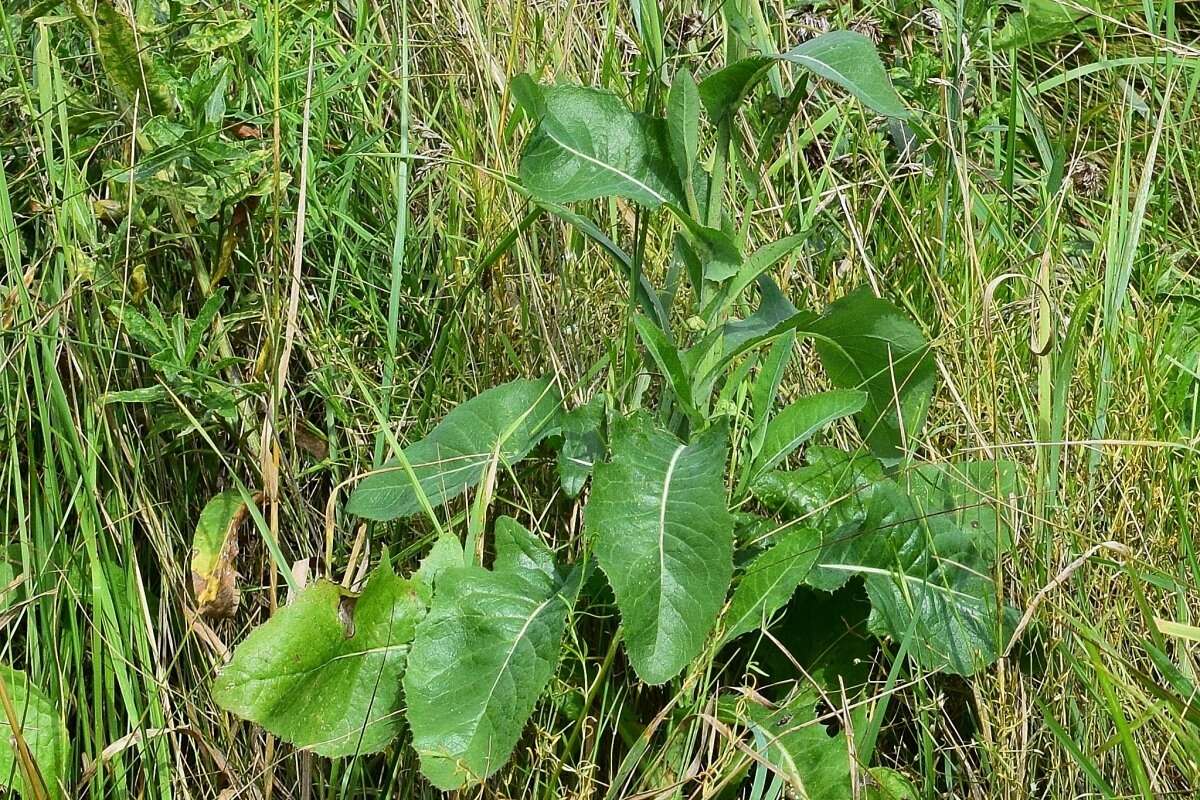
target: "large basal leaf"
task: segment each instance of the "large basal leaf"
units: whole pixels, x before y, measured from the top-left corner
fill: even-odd
[[[687,206],[682,184],[671,157],[666,121],[630,111],[618,97],[602,90],[569,86],[547,86],[535,91],[526,86],[525,110],[539,121],[524,149],[519,168],[520,181],[537,201],[562,204],[604,197],[623,197],[652,208],[668,202],[683,207]]]
[[[867,404],[858,417],[860,430],[872,450],[883,458],[903,455],[904,445],[923,428],[936,376],[934,359],[923,334],[907,316],[892,304],[874,296],[865,287],[833,303],[812,328],[818,353],[832,383],[839,387],[865,390],[868,395]]]
[[[874,633],[910,643],[909,654],[923,667],[930,670],[942,669],[954,674],[969,675],[995,662],[1014,631],[1019,614],[1014,608],[1000,608],[990,560],[982,554],[977,537],[953,526],[915,524],[903,529],[908,535],[888,537],[897,554],[880,568],[853,561],[871,561],[870,557],[852,560],[843,565],[862,575],[873,607],[868,624]]]
[[[399,461],[391,462],[381,471],[368,476],[358,485],[347,505],[349,513],[375,520],[388,520],[414,514],[421,510],[420,491],[434,507],[459,495],[479,482],[489,461],[497,455],[503,464],[510,466],[525,457],[549,431],[559,415],[561,395],[550,379],[516,380],[490,389],[455,408],[424,438],[406,448],[403,453],[416,478],[420,490]]]
[[[813,38],[784,53],[767,56],[757,56],[742,60],[714,73],[702,81],[699,87],[700,96],[711,117],[716,120],[732,112],[774,61],[780,60],[797,65],[846,89],[864,104],[883,115],[904,119],[910,115],[892,86],[874,45],[865,36],[849,31],[834,31]]]
[[[0,678],[12,704],[20,732],[42,782],[50,797],[55,799],[67,797],[67,768],[70,749],[67,730],[54,705],[40,689],[30,683],[25,673],[0,663]],[[26,782],[15,743],[14,733],[4,709],[0,706],[0,788],[6,788],[29,800],[36,797]]]
[[[358,598],[349,597],[339,585],[323,580],[303,590],[296,599],[255,630],[241,643],[213,686],[213,697],[221,707],[258,724],[296,746],[330,757],[380,751],[397,735],[401,724],[400,678],[416,625],[426,611],[415,582],[397,577],[386,560],[372,574]]]
[[[744,633],[757,629],[786,604],[797,587],[801,585],[822,550],[820,533],[810,528],[793,528],[776,537],[774,544],[748,563],[732,596],[726,616],[724,642],[728,642]]]
[[[414,747],[420,756],[422,772],[437,787],[448,791],[487,778],[506,762],[556,667],[567,614],[578,590],[579,572],[565,581],[559,577],[550,549],[513,519],[502,517],[495,523],[496,557],[492,571],[475,565],[448,568],[439,574],[431,612],[419,626],[404,683]]]
[[[1008,537],[1001,518],[982,507],[1005,495],[1012,478],[1012,467],[980,464],[940,466],[935,480],[927,468],[901,482],[886,477],[875,460],[819,449],[816,462],[792,473],[776,472],[762,476],[752,489],[762,502],[823,531],[824,548],[806,582],[828,591],[842,586],[852,575],[862,576],[872,603],[870,630],[909,643],[909,653],[922,667],[968,675],[995,661],[1015,626],[1016,613],[1011,607],[1000,610],[993,572],[998,543]]]
[[[623,620],[628,656],[641,679],[650,684],[661,684],[678,674],[701,650],[725,598],[732,572],[732,518],[727,509],[723,478],[726,456],[726,431],[717,426],[687,445],[656,429],[644,415],[620,421],[613,435],[611,461],[596,466],[592,492],[585,514],[586,527],[598,561],[612,587]]]

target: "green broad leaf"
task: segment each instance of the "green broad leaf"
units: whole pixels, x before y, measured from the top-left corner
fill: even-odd
[[[743,634],[757,629],[786,604],[798,586],[802,583],[821,552],[821,537],[818,531],[807,528],[792,528],[777,536],[773,545],[748,563],[733,593],[726,616],[727,620],[723,643],[727,643]]]
[[[1129,6],[1110,0],[1072,0],[1068,3],[1057,0],[1024,0],[1020,9],[1009,14],[1002,29],[994,37],[995,46],[1005,48],[1037,45],[1075,34],[1080,34],[1095,27],[1100,15],[1121,18],[1128,13]]]
[[[247,636],[213,685],[213,699],[223,708],[256,723],[293,745],[330,758],[381,751],[399,732],[401,724],[400,678],[416,627],[426,610],[416,583],[396,576],[386,560],[370,576],[361,594],[355,598],[333,583],[323,579],[301,591],[295,599]]]
[[[737,498],[742,496],[752,469],[761,452],[767,429],[768,420],[774,407],[780,384],[794,352],[796,337],[795,333],[787,333],[777,339],[763,359],[761,367],[751,386],[752,421],[749,440],[750,458],[744,463],[738,485]]]
[[[687,206],[682,183],[671,159],[667,125],[664,120],[629,111],[616,95],[596,89],[568,86],[541,87],[540,100],[527,113],[538,114],[538,124],[524,148],[519,167],[520,181],[537,201],[563,204],[605,197],[623,197],[653,209],[664,203]]]
[[[236,559],[239,551],[237,536],[238,529],[248,513],[248,508],[240,491],[235,489],[220,493],[209,500],[199,517],[194,534],[191,556],[191,576],[198,612],[208,617],[225,618],[233,616],[240,602],[240,591],[237,581]]]
[[[865,105],[881,114],[896,118],[907,118],[909,113],[894,90],[873,43],[863,35],[849,31],[833,31],[816,37],[778,56],[782,60],[805,68],[847,90]]]
[[[823,428],[837,420],[861,411],[867,401],[867,395],[862,391],[842,389],[813,394],[801,398],[779,412],[768,422],[755,473],[772,469]]]
[[[702,225],[677,206],[671,204],[670,209],[687,230],[693,255],[700,260],[704,280],[714,282],[723,281],[738,273],[742,266],[742,254],[733,239],[723,231]]]
[[[725,67],[704,79],[699,86],[699,94],[711,118],[717,120],[733,112],[775,61],[783,61],[799,66],[846,89],[866,106],[881,114],[896,118],[906,118],[910,115],[893,88],[875,47],[868,38],[850,31],[833,31],[813,38],[784,53],[766,56],[754,56]]]
[[[711,120],[716,122],[735,112],[745,96],[764,75],[773,62],[768,56],[753,56],[733,63],[710,74],[699,83],[698,90],[702,102]]]
[[[71,7],[91,31],[101,63],[109,80],[118,91],[131,104],[137,102],[152,115],[172,113],[175,107],[175,99],[167,71],[155,52],[149,48],[135,27],[135,21],[112,0],[96,0],[91,3],[72,2]]]
[[[12,704],[22,738],[28,748],[38,775],[50,798],[60,799],[71,796],[67,790],[69,781],[68,766],[71,748],[66,727],[54,704],[39,688],[31,684],[26,674],[7,665],[0,664],[0,678]],[[0,707],[0,788],[8,789],[29,800],[39,796],[27,784],[15,743],[14,731],[10,725],[8,715]]]
[[[857,419],[863,437],[874,452],[884,458],[900,457],[923,428],[936,377],[936,367],[928,343],[919,328],[901,311],[889,302],[875,297],[864,287],[831,304],[812,329],[819,357],[832,383],[837,387],[864,390],[869,398]]]
[[[219,22],[206,21],[195,26],[182,43],[184,47],[198,53],[211,53],[217,50],[235,45],[250,35],[253,28],[253,19],[230,19]]]
[[[723,330],[724,364],[761,343],[768,341],[791,331],[806,332],[818,319],[818,315],[812,312],[798,310],[783,294],[776,283],[768,275],[760,275],[757,282],[760,294],[759,306],[748,318],[727,323]]]
[[[895,549],[894,557],[883,562],[872,552],[857,561],[887,564],[881,567],[842,562],[837,568],[848,567],[862,575],[873,607],[868,626],[874,633],[910,643],[910,656],[924,668],[968,676],[994,663],[1013,634],[1019,615],[1013,608],[999,609],[997,590],[991,575],[993,563],[984,557],[977,538],[954,526],[917,525],[907,527],[907,536],[888,536],[888,546]]]
[[[727,509],[723,477],[726,458],[726,430],[715,426],[687,445],[654,427],[645,415],[620,420],[612,437],[610,462],[596,465],[591,495],[585,513],[585,525],[599,563],[611,585],[623,620],[628,656],[642,681],[660,685],[675,676],[699,654],[722,606],[732,573],[732,518]]]
[[[868,625],[873,633],[909,642],[909,655],[925,669],[969,675],[994,662],[1016,626],[1016,610],[1000,607],[993,575],[998,538],[1002,545],[1007,533],[995,527],[1004,520],[981,510],[982,504],[1003,493],[1003,487],[965,486],[962,475],[980,483],[986,473],[982,466],[945,465],[936,481],[920,470],[900,481],[885,476],[878,460],[818,449],[815,462],[798,471],[767,473],[752,486],[755,495],[766,505],[822,531],[824,545],[820,557],[805,581],[825,591],[840,588],[854,575],[863,578],[872,607]]]
[[[426,557],[422,559],[414,577],[420,580],[426,589],[434,590],[442,574],[449,569],[466,566],[466,560],[462,544],[456,536],[450,533],[442,533],[435,541]]]
[[[785,702],[773,708],[753,701],[746,703],[745,722],[755,733],[766,760],[778,774],[786,780],[795,796],[809,800],[845,800],[852,796],[849,746],[844,729],[831,736],[816,712],[818,697],[813,689],[805,689],[795,693]]]
[[[685,367],[679,352],[668,339],[665,333],[646,317],[634,314],[634,324],[641,340],[669,386],[671,391],[685,412],[695,420],[701,417],[694,404],[689,372]]]
[[[887,767],[872,767],[867,770],[868,784],[864,787],[863,796],[864,800],[918,800],[922,796],[914,784],[904,775],[898,771]]]
[[[920,464],[905,471],[902,484],[923,516],[938,516],[947,518],[959,527],[997,543],[1001,552],[1007,551],[1012,528],[1008,521],[1013,515],[1006,510],[1011,506],[1010,498],[1019,493],[1020,487],[1017,464],[1010,461],[968,461]]]
[[[713,307],[705,311],[706,318],[712,318],[717,308],[726,307],[733,302],[753,283],[764,273],[800,247],[808,238],[808,233],[801,233],[782,238],[761,247],[745,260],[726,290],[717,295],[713,301]]]
[[[525,457],[553,427],[560,410],[561,395],[550,379],[516,380],[490,389],[456,407],[424,438],[404,449],[403,454],[412,475],[400,460],[387,463],[384,468],[361,481],[347,503],[347,512],[374,520],[389,520],[414,514],[422,510],[422,497],[435,507],[460,495],[481,480],[487,464],[496,456],[504,466],[511,466]]]
[[[557,462],[560,481],[564,491],[571,498],[578,497],[595,464],[604,457],[604,445],[601,435],[604,412],[604,400],[598,395],[586,404],[563,414],[561,427],[562,441]]]
[[[577,594],[581,572],[576,571],[565,581],[559,577],[551,551],[536,537],[511,518],[500,517],[495,526],[496,558],[492,571],[475,565],[446,569],[439,577],[431,610],[418,628],[404,681],[414,748],[420,756],[422,773],[438,788],[449,791],[486,779],[507,761],[539,698],[555,671],[568,613]]]
[[[685,68],[676,72],[667,100],[667,123],[671,153],[681,181],[685,184],[691,179],[699,150],[699,118],[701,107],[700,99],[695,81],[691,73]]]

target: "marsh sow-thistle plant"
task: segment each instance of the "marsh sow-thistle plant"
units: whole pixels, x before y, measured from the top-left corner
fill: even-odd
[[[1012,630],[1012,611],[998,606],[992,575],[996,552],[1005,545],[1004,526],[989,500],[1007,493],[1013,474],[1001,463],[914,466],[910,455],[924,421],[936,374],[927,342],[917,327],[891,304],[859,289],[820,312],[796,308],[771,277],[772,268],[806,241],[802,232],[747,252],[724,203],[734,192],[726,175],[746,171],[753,149],[742,147],[734,118],[753,87],[775,64],[790,64],[837,84],[875,112],[895,118],[908,116],[869,41],[855,34],[834,31],[779,55],[750,57],[695,82],[685,70],[674,76],[662,118],[630,111],[614,94],[586,87],[539,85],[525,75],[513,81],[513,94],[533,127],[520,163],[520,181],[531,200],[600,243],[630,276],[632,328],[661,387],[653,408],[604,395],[571,409],[552,378],[517,380],[488,390],[451,411],[430,433],[356,486],[346,511],[372,521],[426,515],[441,533],[413,576],[396,575],[386,555],[355,597],[329,581],[318,581],[246,638],[213,689],[219,704],[299,746],[332,757],[385,748],[407,724],[425,776],[438,788],[455,789],[485,779],[506,763],[557,666],[572,612],[603,573],[619,611],[624,652],[640,681],[663,685],[735,650],[733,642],[769,623],[802,585],[829,592],[861,579],[870,601],[870,631],[899,643],[901,656],[922,669],[968,675],[995,660]],[[541,538],[508,516],[484,526],[489,491],[478,491],[463,536],[440,527],[436,510],[547,443],[556,448],[563,491],[579,497],[587,482],[584,551],[574,563],[563,563]],[[652,285],[632,258],[572,206],[583,200],[621,197],[678,222],[673,264],[664,287]],[[849,785],[845,756],[811,768],[787,747],[805,748],[803,731],[771,739],[783,776],[811,796],[816,785]],[[782,375],[807,339],[833,388],[775,409]],[[800,470],[780,470],[813,435],[836,420],[853,417],[866,447],[854,453],[810,446]],[[215,570],[230,527],[214,519],[205,538],[206,565],[196,584],[214,596],[226,588]],[[744,726],[782,724],[765,705],[734,714]],[[805,94],[804,78],[783,105],[793,111]],[[710,161],[701,163],[701,143],[714,143]]]

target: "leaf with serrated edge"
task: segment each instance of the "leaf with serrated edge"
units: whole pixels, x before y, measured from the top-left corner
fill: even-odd
[[[627,652],[641,680],[658,685],[677,675],[700,651],[722,605],[732,572],[732,518],[727,509],[724,482],[726,431],[715,426],[687,446],[655,428],[645,415],[620,420],[612,439],[612,460],[595,467],[592,492],[585,514],[585,524],[598,561],[610,582],[624,623]]]
[[[25,673],[0,663],[0,678],[12,704],[21,734],[49,796],[55,800],[65,797],[63,790],[67,780],[67,765],[70,749],[67,730],[56,708],[42,691],[31,683]],[[28,799],[36,797],[25,783],[8,717],[0,706],[0,788],[8,788]]]
[[[922,667],[969,675],[994,662],[1016,623],[1014,609],[999,609],[997,591],[992,575],[998,531],[977,529],[978,513],[959,515],[943,511],[948,501],[933,494],[938,485],[920,473],[909,480],[916,489],[906,490],[896,481],[886,477],[875,459],[823,450],[817,463],[793,472],[775,472],[762,476],[753,487],[755,495],[765,503],[822,530],[824,542],[822,553],[806,580],[810,585],[827,590],[839,588],[854,574],[863,577],[873,607],[869,622],[872,632],[911,642],[909,653]],[[984,469],[958,464],[952,474],[980,476]],[[957,498],[968,497],[962,484],[939,490]]]
[[[396,576],[385,562],[371,574],[360,596],[351,600],[339,586],[323,579],[303,590],[293,601],[256,629],[241,643],[213,686],[213,697],[221,707],[253,721],[295,746],[329,757],[378,752],[399,733],[401,700],[398,682],[415,628],[425,610],[415,583]],[[346,609],[352,607],[349,624],[342,620]]]
[[[778,412],[768,423],[760,454],[760,462],[757,466],[757,471],[764,471],[774,467],[820,430],[834,421],[861,411],[868,398],[864,392],[853,390],[834,390],[805,396]]]
[[[501,463],[510,466],[525,457],[548,432],[559,414],[561,399],[558,389],[549,379],[512,381],[492,388],[456,407],[425,437],[403,451],[425,497],[434,507],[459,495],[480,481],[486,465],[498,455]],[[369,519],[388,520],[418,513],[422,507],[419,494],[406,470],[396,462],[391,462],[380,471],[368,476],[358,485],[347,505],[347,512]]]
[[[793,528],[779,535],[772,546],[749,562],[732,596],[726,616],[727,622],[723,642],[728,642],[742,634],[756,629],[787,603],[796,588],[801,584],[820,553],[821,541],[819,532],[808,528]]]
[[[844,729],[831,736],[815,713],[818,697],[814,690],[806,689],[798,692],[780,707],[774,708],[752,701],[746,704],[747,722],[757,727],[761,737],[767,743],[765,757],[776,772],[785,778],[797,796],[811,800],[844,800],[852,796],[849,748]]]
[[[506,762],[557,664],[566,617],[578,589],[577,572],[565,582],[559,578],[550,550],[537,538],[513,519],[501,516],[496,523],[496,560],[492,571],[475,565],[446,569],[439,577],[432,607],[417,631],[404,682],[414,746],[420,757],[422,771],[437,788],[451,790],[486,779]]]

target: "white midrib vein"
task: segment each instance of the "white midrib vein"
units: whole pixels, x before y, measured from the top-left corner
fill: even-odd
[[[516,649],[532,623],[549,603],[556,599],[558,595],[552,595],[540,604],[527,616],[499,668],[492,684],[481,707],[480,721],[486,715],[486,711],[490,706],[500,678],[507,671],[509,663],[513,657]],[[475,733],[478,734],[478,721]]]
[[[658,621],[662,620],[662,607],[664,596],[663,586],[666,574],[665,565],[665,519],[671,481],[679,458],[685,449],[687,445],[679,445],[672,455],[665,475],[659,511],[658,536],[658,546],[660,570],[659,575],[659,598]],[[661,626],[656,633],[656,641],[661,631]]]
[[[668,199],[640,180],[617,168],[579,150],[555,136],[552,132],[546,132],[547,137],[568,152],[577,157],[589,163],[593,164],[634,184],[651,195],[659,203],[665,203]]]

